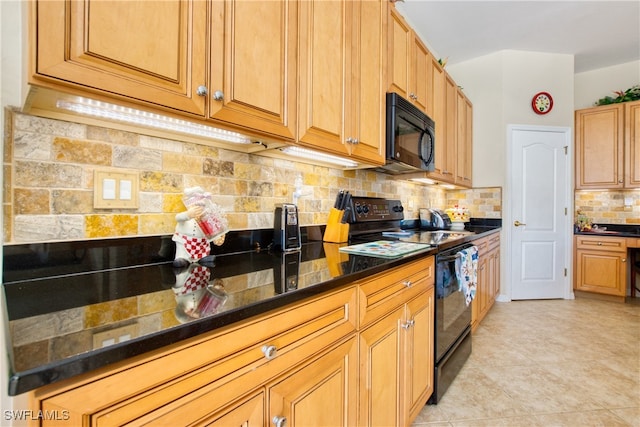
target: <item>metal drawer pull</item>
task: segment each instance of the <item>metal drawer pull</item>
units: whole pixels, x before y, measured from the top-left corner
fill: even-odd
[[[415,325],[415,320],[410,320],[408,321],[402,325],[402,329],[403,328],[407,330],[411,327]]]
[[[267,360],[271,360],[275,358],[277,355],[277,348],[273,345],[265,345],[262,347],[262,351],[264,355]]]
[[[277,427],[286,427],[287,423],[287,421],[286,417],[278,416],[274,416],[272,420],[273,424]]]
[[[407,280],[403,282],[403,285],[405,285],[405,287],[410,288],[412,286],[412,282],[409,280]]]

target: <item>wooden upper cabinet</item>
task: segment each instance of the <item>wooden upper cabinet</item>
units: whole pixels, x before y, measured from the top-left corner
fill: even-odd
[[[76,89],[145,102],[203,116],[205,111],[205,99],[197,94],[198,86],[205,84],[206,46],[206,2],[179,0],[133,2],[129,1],[68,0],[52,1],[39,1],[31,3],[31,33],[33,50],[31,82],[46,86],[52,83]]]
[[[576,111],[575,118],[576,145],[575,164],[576,175],[575,184],[577,189],[602,188],[622,188],[624,184],[623,166],[624,140],[624,105],[619,104],[580,110]]]
[[[298,138],[302,144],[376,164],[384,164],[384,124],[385,104],[382,67],[384,63],[385,53],[383,47],[386,13],[386,4],[383,0],[362,2],[316,0],[299,2],[299,67]]]
[[[640,188],[640,101],[625,104],[625,188]]]
[[[297,43],[297,1],[248,1],[228,0],[212,2],[210,87],[208,89],[209,117],[238,126],[247,127],[288,139],[294,139],[296,130],[296,65]]]
[[[388,71],[387,75],[388,81],[388,92],[395,92],[409,100],[410,86],[410,59],[412,50],[413,36],[412,29],[391,3],[389,3],[388,38],[389,54]]]
[[[388,40],[389,54],[387,91],[397,93],[414,104],[423,111],[427,112],[429,100],[428,87],[428,72],[431,55],[424,44],[391,3],[389,7]]]
[[[457,93],[457,118],[456,122],[457,128],[456,135],[457,155],[456,174],[455,183],[462,186],[471,188],[472,183],[472,179],[471,175],[472,171],[472,107],[470,102],[458,88]]]
[[[430,65],[428,74],[430,82],[429,88],[430,94],[428,107],[429,115],[435,122],[435,138],[436,142],[435,161],[435,169],[427,174],[430,178],[441,181],[452,181],[455,164],[455,145],[449,144],[445,136],[446,131],[447,93],[447,79],[446,74],[435,58],[431,56]]]
[[[351,138],[353,143],[347,145],[351,155],[373,164],[385,164],[385,144],[386,100],[384,88],[386,84],[385,74],[387,55],[385,42],[387,27],[387,4],[384,0],[350,2],[354,19],[352,23],[352,40],[356,41],[351,57],[358,59],[351,62],[352,70],[351,77],[347,77],[347,83],[351,82],[351,109],[348,113],[346,123],[347,129],[346,134],[347,138]]]

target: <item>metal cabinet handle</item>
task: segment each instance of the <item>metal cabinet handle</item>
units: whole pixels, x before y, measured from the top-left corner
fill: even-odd
[[[267,360],[271,360],[275,358],[277,355],[277,348],[273,345],[264,345],[261,349],[264,355]]]
[[[597,245],[599,246],[602,246],[603,244],[603,243],[599,241],[598,243],[597,241]]]
[[[411,327],[415,325],[415,320],[412,319],[401,325],[405,330],[407,330]]]
[[[196,93],[197,95],[202,97],[207,95],[208,94],[208,90],[206,86],[202,85],[201,85],[197,87]]]
[[[410,288],[412,286],[412,282],[409,280],[407,280],[403,282],[403,285],[408,288]]]
[[[359,144],[359,140],[357,138],[353,138],[351,142],[351,144],[355,145]]]
[[[621,262],[625,263],[626,262],[626,258],[622,258],[621,261]]]
[[[272,420],[273,424],[277,427],[286,427],[287,421],[286,417],[278,416],[274,416]]]
[[[514,222],[514,226],[518,227],[519,226],[526,226],[526,224],[524,223],[522,223],[517,220],[515,221]]]
[[[213,95],[213,99],[216,101],[222,101],[224,98],[224,94],[222,91],[218,90],[216,90]]]

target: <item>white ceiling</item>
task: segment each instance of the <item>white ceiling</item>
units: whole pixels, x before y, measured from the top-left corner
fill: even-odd
[[[640,60],[640,0],[562,1],[539,0],[531,1],[465,1],[405,0],[395,6],[431,49],[442,58],[448,58],[448,64],[453,64],[507,49],[574,55],[576,73]]]

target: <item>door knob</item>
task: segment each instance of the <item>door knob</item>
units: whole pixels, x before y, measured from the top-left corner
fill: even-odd
[[[518,227],[520,226],[524,226],[527,224],[523,223],[522,223],[517,220],[515,221],[514,222],[514,226]]]

